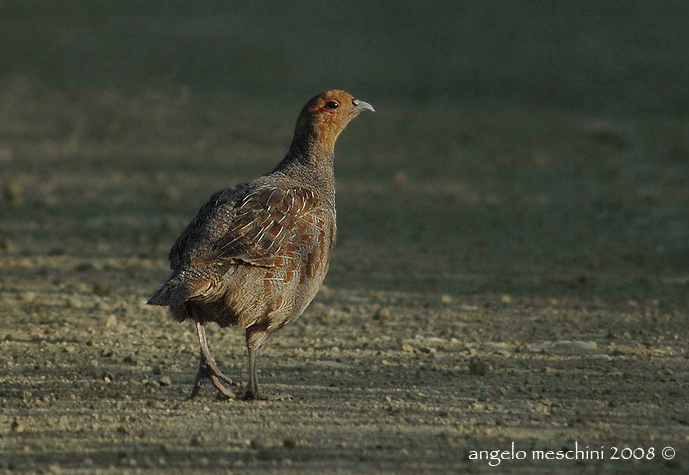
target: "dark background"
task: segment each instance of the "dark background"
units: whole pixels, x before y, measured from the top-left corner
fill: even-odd
[[[48,86],[113,89],[130,93],[188,87],[194,92],[233,93],[270,99],[304,97],[326,88],[341,87],[387,101],[406,103],[444,102],[491,103],[583,111],[596,114],[640,114],[683,115],[689,106],[688,5],[685,1],[546,2],[474,1],[279,2],[177,1],[128,1],[3,1],[0,5],[0,79],[23,77]]]

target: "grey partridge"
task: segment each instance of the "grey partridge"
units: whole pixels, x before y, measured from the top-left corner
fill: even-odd
[[[267,395],[260,392],[257,377],[257,357],[268,336],[300,316],[315,296],[327,272],[335,239],[336,225],[334,170],[334,149],[337,138],[349,122],[361,112],[374,110],[371,104],[355,99],[345,91],[331,90],[309,99],[298,117],[294,135],[286,155],[272,171],[252,181],[214,194],[202,207],[174,244],[169,254],[171,271],[151,296],[146,304],[169,306],[173,317],[180,322],[190,319],[194,321],[200,345],[200,365],[190,398],[196,395],[203,380],[208,378],[217,391],[230,399],[236,396],[226,385],[237,385],[222,372],[211,355],[206,337],[205,326],[208,322],[245,329],[250,368],[248,390],[241,396],[246,399],[281,399],[282,395]]]

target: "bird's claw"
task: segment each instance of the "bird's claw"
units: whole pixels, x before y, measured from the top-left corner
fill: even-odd
[[[208,379],[214,388],[223,396],[229,399],[236,399],[237,395],[228,388],[228,386],[237,388],[238,384],[218,370],[212,368],[207,364],[202,364],[200,367],[192,390],[187,398],[187,400],[193,399],[197,394],[203,380]]]

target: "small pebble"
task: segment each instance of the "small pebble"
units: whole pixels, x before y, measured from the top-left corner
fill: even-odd
[[[483,376],[487,374],[492,370],[492,366],[488,363],[482,360],[476,358],[472,358],[469,363],[469,371],[471,375]]]
[[[76,297],[69,297],[67,300],[67,307],[74,309],[78,309],[83,307],[83,304],[80,298]]]
[[[406,353],[413,353],[414,351],[414,347],[411,345],[407,343],[406,343],[402,345],[402,351]]]
[[[93,293],[97,295],[106,295],[111,293],[114,287],[111,283],[101,283],[99,284],[95,284],[93,287]]]
[[[294,439],[288,438],[283,441],[283,446],[287,449],[294,449],[296,446],[296,442]]]
[[[19,419],[15,418],[11,424],[11,429],[13,432],[17,432],[19,433],[24,431],[25,430],[25,426],[24,425]]]
[[[62,470],[59,464],[58,463],[54,463],[48,466],[48,473],[57,474],[62,473]]]
[[[33,301],[36,297],[36,293],[32,291],[25,291],[20,294],[20,298],[24,301],[29,302]]]
[[[190,442],[192,446],[201,446],[203,442],[203,440],[202,436],[198,435],[193,435],[190,441]]]
[[[390,311],[387,308],[383,307],[377,311],[373,317],[374,320],[381,321],[386,321],[390,319],[391,317]]]
[[[18,183],[9,183],[4,189],[4,197],[7,202],[12,203],[20,203],[23,199],[23,187]]]
[[[258,439],[252,439],[250,442],[250,446],[252,449],[256,449],[259,450],[264,448],[264,444],[262,440]]]

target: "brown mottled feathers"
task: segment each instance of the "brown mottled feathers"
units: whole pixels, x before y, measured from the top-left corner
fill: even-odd
[[[333,158],[336,138],[350,120],[364,110],[372,110],[370,105],[354,99],[345,91],[329,91],[311,99],[300,114],[292,143],[285,157],[273,171],[251,182],[214,194],[178,238],[169,255],[171,273],[150,298],[149,304],[169,306],[178,322],[189,318],[202,323],[213,321],[222,326],[234,325],[245,328],[260,323],[271,333],[300,315],[315,295],[327,272],[336,233]]]

